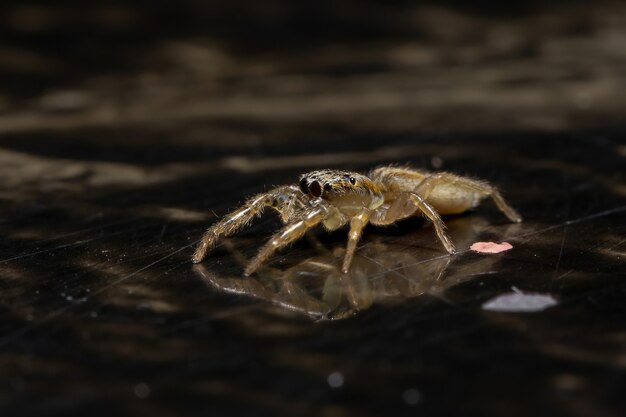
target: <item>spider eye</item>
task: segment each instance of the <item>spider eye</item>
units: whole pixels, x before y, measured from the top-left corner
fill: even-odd
[[[357,184],[356,183],[356,179],[354,177],[350,176],[349,178],[349,182],[353,185]]]
[[[329,183],[325,183],[324,188],[324,190],[328,192],[332,190],[332,185]]]
[[[309,193],[308,192],[307,178],[302,178],[299,185],[300,186],[300,190],[305,194]]]
[[[320,197],[322,193],[322,188],[319,182],[318,181],[314,181],[309,185],[308,189],[311,195],[315,197]]]

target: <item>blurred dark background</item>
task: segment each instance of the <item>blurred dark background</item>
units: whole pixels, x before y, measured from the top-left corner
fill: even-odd
[[[236,120],[245,123],[304,123],[345,125],[366,130],[454,129],[477,130],[503,129],[558,130],[582,127],[606,127],[622,123],[626,67],[626,5],[618,1],[488,2],[436,1],[225,1],[165,2],[131,1],[54,2],[4,1],[0,7],[0,134],[40,129],[130,125],[149,122],[150,126],[213,120]]]

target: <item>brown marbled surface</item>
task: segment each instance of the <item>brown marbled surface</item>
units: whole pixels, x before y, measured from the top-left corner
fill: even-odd
[[[378,416],[383,415],[554,416],[622,416],[626,409],[623,393],[626,382],[626,143],[624,125],[626,9],[618,2],[583,3],[564,1],[548,6],[533,2],[519,8],[407,2],[322,3],[304,9],[279,1],[241,6],[223,2],[144,5],[139,2],[77,6],[65,1],[53,7],[27,2],[8,2],[1,6],[0,83],[0,415],[141,415]],[[320,168],[366,169],[386,163],[404,163],[484,178],[499,186],[524,217],[522,224],[510,224],[489,201],[473,212],[445,219],[461,253],[450,258],[441,250],[430,227],[420,220],[405,221],[390,229],[367,228],[348,279],[336,271],[347,233],[315,233],[278,254],[255,278],[243,278],[241,260],[250,257],[280,223],[269,214],[219,248],[197,268],[188,260],[205,227],[249,196],[277,184],[295,182],[300,172]],[[514,292],[551,296],[558,304],[542,311],[523,313],[489,311],[482,307],[491,299]],[[478,241],[509,241],[514,249],[495,255],[480,255],[467,249]]]

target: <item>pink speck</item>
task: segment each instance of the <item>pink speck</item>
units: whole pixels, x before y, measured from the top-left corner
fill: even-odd
[[[481,253],[489,253],[493,254],[502,252],[510,250],[513,246],[507,242],[498,243],[492,242],[476,242],[470,246],[470,249],[476,252]]]

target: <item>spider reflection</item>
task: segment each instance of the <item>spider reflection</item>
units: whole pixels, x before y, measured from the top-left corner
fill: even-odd
[[[395,303],[424,294],[442,296],[447,288],[468,280],[488,270],[499,257],[495,256],[481,257],[472,256],[469,264],[451,274],[447,272],[455,257],[430,249],[412,245],[404,245],[369,242],[364,245],[354,257],[353,264],[348,273],[342,273],[342,260],[345,255],[345,248],[338,247],[330,251],[318,242],[317,249],[321,254],[304,260],[290,267],[281,269],[269,266],[260,267],[256,277],[222,276],[200,264],[194,265],[194,270],[207,284],[221,292],[240,294],[257,299],[261,299],[289,310],[304,314],[314,319],[340,319],[349,317],[376,304],[386,304]],[[487,222],[480,219],[459,218],[450,222],[449,233],[463,247],[468,247],[484,229]],[[248,261],[232,245],[226,244],[231,254],[243,264]],[[504,234],[509,231],[516,226],[509,226]]]

